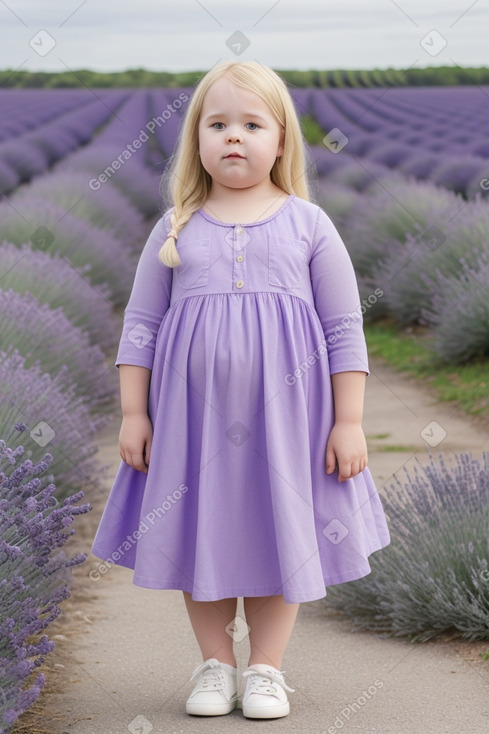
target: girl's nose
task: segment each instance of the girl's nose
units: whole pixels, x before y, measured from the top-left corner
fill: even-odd
[[[242,141],[241,136],[237,133],[228,133],[227,138],[228,142],[237,142],[241,143]]]

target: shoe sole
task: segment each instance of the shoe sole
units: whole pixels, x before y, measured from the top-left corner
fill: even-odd
[[[215,704],[210,704],[208,707],[201,704],[186,704],[186,712],[191,715],[210,716],[215,716],[224,715],[232,712],[236,707],[236,700],[228,704],[219,706]]]
[[[284,717],[290,713],[290,704],[288,702],[283,704],[270,706],[271,707],[261,706],[243,706],[243,715],[247,718],[262,718],[267,719]]]

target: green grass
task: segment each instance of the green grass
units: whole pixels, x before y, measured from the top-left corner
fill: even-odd
[[[304,137],[309,145],[320,145],[322,144],[325,133],[313,116],[303,116],[301,119],[301,124]]]
[[[376,445],[374,450],[380,452],[416,452],[419,447],[402,444],[379,444],[381,445]],[[386,439],[390,437],[391,433],[379,433],[377,434],[370,434],[365,437],[370,441]]]
[[[373,324],[365,324],[365,333],[370,356],[382,357],[390,366],[401,372],[410,374],[431,387],[439,400],[445,402],[451,402],[467,414],[480,415],[487,413],[489,406],[489,380],[488,361],[483,359],[473,360],[465,364],[457,365],[446,364],[436,359],[429,347],[429,331],[421,328],[400,331],[394,324],[386,321]]]
[[[451,66],[399,69],[388,68],[382,69],[311,69],[307,70],[285,69],[276,69],[281,77],[291,86],[314,88],[347,87],[373,87],[445,85],[487,85],[489,81],[489,67],[463,67]],[[128,69],[117,72],[99,72],[81,68],[62,72],[22,71],[11,69],[0,69],[0,87],[5,88],[113,88],[139,88],[143,87],[174,88],[193,86],[203,77],[207,69],[180,72],[162,71],[153,71],[142,68]]]
[[[384,453],[395,452],[408,452],[415,453],[419,451],[419,447],[410,445],[396,444],[390,444],[386,445],[380,446],[375,447],[375,451]]]

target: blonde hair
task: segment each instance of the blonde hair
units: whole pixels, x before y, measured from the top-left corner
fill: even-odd
[[[256,94],[266,103],[283,130],[283,155],[276,158],[270,173],[271,181],[285,192],[309,201],[310,197],[307,164],[306,150],[298,116],[288,89],[282,78],[271,69],[257,62],[240,62],[232,60],[222,62],[211,69],[199,82],[189,103],[174,152],[162,178],[160,191],[165,196],[164,187],[165,183],[173,206],[171,213],[171,231],[159,253],[159,258],[163,264],[173,268],[181,263],[175,244],[180,231],[190,219],[193,213],[203,206],[211,189],[212,179],[202,165],[198,152],[198,133],[199,121],[205,95],[210,86],[224,75],[238,86]]]

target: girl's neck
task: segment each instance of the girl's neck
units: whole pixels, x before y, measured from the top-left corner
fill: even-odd
[[[222,187],[212,188],[203,208],[211,216],[224,222],[245,224],[255,222],[269,217],[282,206],[289,195],[270,181],[270,187],[261,187],[259,191],[253,187],[249,189],[226,189]]]

